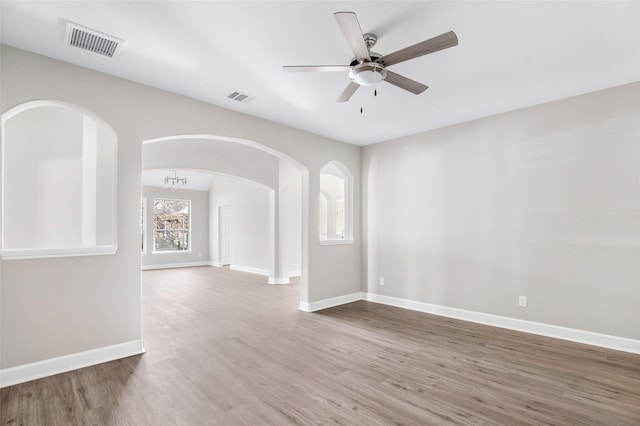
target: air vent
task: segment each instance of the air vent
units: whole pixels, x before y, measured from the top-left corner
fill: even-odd
[[[245,104],[250,102],[254,100],[255,98],[256,97],[237,91],[233,91],[227,96],[228,98]]]
[[[123,44],[123,40],[79,25],[65,20],[66,24],[65,39],[65,44],[105,56],[112,58],[118,54]]]

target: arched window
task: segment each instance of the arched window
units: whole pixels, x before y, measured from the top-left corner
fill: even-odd
[[[9,259],[112,254],[117,251],[116,204],[116,187],[117,135],[107,123],[84,109],[62,102],[45,100],[28,102],[13,108],[2,115],[2,217],[1,254],[4,259]]]
[[[328,244],[353,243],[353,196],[352,192],[353,178],[347,167],[341,163],[333,160],[323,167],[320,172],[319,226],[320,230],[319,235],[321,244]]]

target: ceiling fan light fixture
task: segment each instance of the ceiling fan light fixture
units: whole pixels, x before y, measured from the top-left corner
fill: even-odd
[[[381,64],[370,62],[365,62],[355,66],[351,69],[350,76],[354,82],[362,86],[371,86],[376,84],[385,79],[387,75],[387,71]]]

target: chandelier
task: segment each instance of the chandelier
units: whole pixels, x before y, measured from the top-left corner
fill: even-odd
[[[173,170],[173,176],[165,176],[164,181],[163,188],[173,189],[182,188],[187,185],[187,180],[186,178],[182,178],[177,176],[177,171]]]

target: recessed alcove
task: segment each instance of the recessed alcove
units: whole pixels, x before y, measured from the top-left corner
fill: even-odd
[[[85,109],[60,101],[39,100],[27,102],[11,109],[2,115],[2,248],[0,252],[3,259],[15,259],[113,254],[117,251],[116,196],[117,135],[106,122]]]
[[[353,202],[352,187],[353,177],[345,165],[337,161],[331,161],[324,166],[320,172],[319,220],[319,233],[320,243],[324,245],[353,243],[353,216]]]

